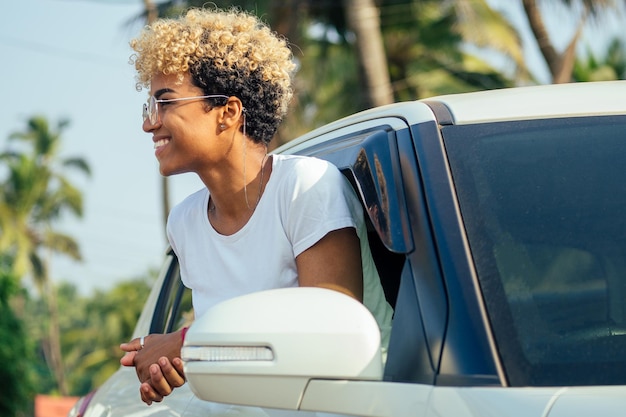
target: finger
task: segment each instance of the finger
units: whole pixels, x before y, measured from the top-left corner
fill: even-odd
[[[151,387],[149,383],[142,383],[140,387],[140,392],[143,403],[144,401],[147,405],[151,405],[152,402],[161,402],[164,397],[159,394]]]
[[[168,395],[172,392],[172,388],[163,374],[158,364],[154,364],[150,366],[150,380],[149,382],[152,388],[160,395],[164,397]]]
[[[136,338],[128,342],[120,344],[120,349],[127,352],[137,351],[141,349],[142,347],[140,342],[140,338]],[[144,344],[146,338],[144,336]]]
[[[184,378],[172,364],[167,357],[161,357],[159,360],[160,371],[167,381],[168,385],[172,388],[178,387],[182,386],[185,382]]]
[[[144,393],[143,389],[141,387],[140,389],[140,394],[141,400],[149,406],[152,404],[152,401],[148,399]]]
[[[141,400],[149,406],[152,402],[148,397],[148,395],[145,389],[141,384],[139,390]]]
[[[183,379],[187,379],[185,378],[184,365],[182,359],[178,357],[177,357],[172,360],[172,364],[176,370]]]
[[[129,352],[127,352],[120,360],[120,364],[124,366],[128,366],[129,367],[134,366],[134,360],[137,352],[133,351]]]

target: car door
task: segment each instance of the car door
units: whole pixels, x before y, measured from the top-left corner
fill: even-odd
[[[279,152],[307,155],[325,159],[336,165],[351,183],[361,198],[369,231],[369,241],[387,299],[395,310],[391,338],[383,381],[356,381],[313,379],[308,382],[299,405],[300,409],[356,415],[406,416],[439,415],[439,411],[466,413],[481,407],[467,404],[454,389],[435,389],[436,384],[455,385],[500,385],[499,375],[474,288],[452,288],[463,304],[451,309],[443,273],[469,274],[470,265],[460,237],[460,221],[454,209],[454,201],[447,201],[448,207],[433,207],[441,202],[441,192],[451,199],[452,189],[439,138],[438,126],[418,104],[413,103],[404,108],[396,107],[391,115],[369,116],[351,123],[349,119],[331,126],[327,132],[307,137],[283,148]],[[457,232],[442,234],[442,225]],[[430,154],[423,162],[418,156],[419,152]],[[436,236],[441,235],[449,241],[437,242]],[[454,334],[448,332],[452,322]],[[451,247],[442,251],[441,245]],[[418,120],[410,124],[411,117]],[[451,321],[451,310],[455,320]]]
[[[432,240],[432,233],[422,193],[422,181],[415,154],[414,135],[423,135],[422,129],[428,129],[428,133],[437,135],[435,123],[417,124],[412,130],[405,118],[384,116],[363,121],[340,128],[292,147],[289,152],[323,158],[335,164],[351,182],[361,198],[369,231],[369,242],[387,299],[394,309],[393,325],[384,378],[398,383],[381,382],[349,383],[354,389],[347,390],[343,381],[311,381],[302,402],[302,408],[367,415],[375,408],[383,415],[397,415],[406,412],[407,396],[411,397],[412,410],[426,412],[441,356],[448,308],[445,291]],[[329,392],[342,393],[342,401],[333,401]]]

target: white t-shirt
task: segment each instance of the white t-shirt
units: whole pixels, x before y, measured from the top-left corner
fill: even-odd
[[[299,286],[295,258],[331,231],[354,226],[360,239],[364,274],[364,305],[372,312],[381,329],[383,347],[387,347],[393,310],[385,299],[376,268],[371,256],[361,205],[348,181],[334,165],[316,158],[273,154],[272,172],[260,201],[249,221],[233,235],[221,235],[211,226],[207,215],[209,192],[205,187],[191,195],[173,209],[168,217],[167,232],[169,241],[180,262],[182,282],[191,289],[195,316],[200,316],[216,303],[237,296],[269,289]]]

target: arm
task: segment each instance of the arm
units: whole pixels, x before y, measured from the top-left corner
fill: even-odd
[[[330,232],[308,249],[301,253],[296,259],[300,286],[317,286],[342,292],[360,301],[363,297],[363,286],[360,243],[355,228],[344,228]],[[123,366],[135,366],[141,384],[140,391],[142,401],[149,405],[153,402],[159,402],[175,388],[183,385],[185,381],[180,351],[182,344],[182,336],[180,331],[165,335],[154,334],[145,338],[144,348],[141,348],[139,339],[135,339],[120,346],[127,354],[120,360]]]
[[[327,234],[315,244],[297,256],[296,261],[298,272],[298,278],[300,286],[316,286],[336,290],[344,293],[362,302],[363,298],[363,283],[360,242],[355,229],[350,227],[332,231]]]

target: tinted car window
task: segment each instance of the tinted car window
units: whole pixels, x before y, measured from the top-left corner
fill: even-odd
[[[626,170],[623,165],[626,160],[626,118],[617,116],[487,124],[444,128],[444,140],[464,222],[485,302],[509,383],[513,385],[574,385],[626,383],[626,258]]]
[[[192,302],[191,291],[183,285],[180,276],[180,270],[176,256],[170,248],[164,267],[166,270],[166,274],[156,306],[151,325],[150,333],[166,333],[175,331],[185,326],[189,326],[193,322],[194,316]]]

